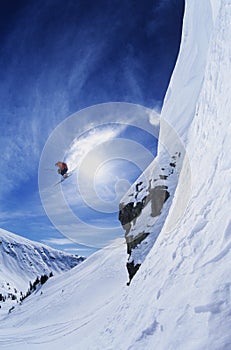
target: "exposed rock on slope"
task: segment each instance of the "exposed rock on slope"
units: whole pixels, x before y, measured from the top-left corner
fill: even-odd
[[[172,199],[177,183],[177,171],[181,153],[177,151],[175,155],[165,157],[166,164],[161,167],[157,166],[157,159],[136,182],[120,204],[119,219],[125,231],[125,236],[127,247],[127,252],[129,256],[127,264],[127,268],[129,276],[129,280],[128,284],[130,284],[131,280],[139,268],[145,256],[151,248],[158,236],[163,225],[169,209],[171,201],[170,196]],[[148,220],[143,220],[141,215],[144,211]],[[151,229],[155,224],[156,230]],[[168,203],[164,204],[168,199]]]

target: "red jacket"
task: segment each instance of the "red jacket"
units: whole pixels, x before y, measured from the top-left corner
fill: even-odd
[[[67,164],[63,162],[60,162],[60,161],[56,163],[56,166],[58,166],[60,170],[66,170],[67,169],[68,170]]]

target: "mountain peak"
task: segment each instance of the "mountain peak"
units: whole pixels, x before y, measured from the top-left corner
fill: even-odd
[[[22,237],[2,229],[0,229],[0,293],[2,297],[1,299],[9,299],[9,303],[5,303],[5,300],[0,300],[0,304],[3,310],[5,306],[9,307],[12,303],[12,297],[15,304],[19,300],[21,296],[28,288],[30,282],[43,275],[48,275],[52,274],[57,275],[69,270],[82,262],[84,258],[63,252],[49,247],[45,245]]]

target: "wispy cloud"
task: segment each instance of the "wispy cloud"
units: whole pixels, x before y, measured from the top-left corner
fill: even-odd
[[[36,2],[32,2],[25,12],[20,21],[15,21],[15,25],[1,48],[1,57],[4,61],[4,70],[2,70],[2,78],[0,82],[1,122],[1,137],[0,141],[1,151],[1,161],[4,165],[4,173],[1,177],[0,199],[27,182],[37,173],[38,164],[42,149],[47,138],[54,128],[71,113],[75,112],[79,105],[73,110],[70,105],[70,100],[76,101],[76,97],[81,93],[83,86],[91,73],[95,70],[95,66],[100,59],[107,40],[94,40],[86,30],[85,22],[79,21],[76,39],[82,50],[78,50],[70,35],[70,28],[63,32],[61,36],[57,35],[56,40],[47,41],[48,47],[44,47],[44,56],[36,55],[37,61],[34,67],[33,49],[38,50],[34,45],[33,32],[39,41],[41,27],[37,25],[44,20],[44,15],[53,5],[43,4],[39,12]],[[38,21],[30,21],[31,14],[37,13]],[[58,46],[58,51],[56,65],[53,61]],[[7,57],[11,57],[10,64],[7,64]],[[31,31],[27,31],[29,20]],[[28,41],[31,49],[27,50]],[[73,57],[70,64],[68,57]],[[62,71],[62,77],[60,80],[60,71]],[[66,48],[60,51],[60,47]],[[16,57],[21,57],[20,61]],[[62,66],[65,61],[65,67]]]
[[[44,217],[44,212],[41,206],[36,203],[33,207],[33,203],[30,203],[30,205],[32,208],[33,209],[29,209],[29,205],[25,207],[24,205],[21,209],[13,210],[10,208],[7,210],[1,210],[0,215],[0,219],[1,221],[8,220],[22,219],[31,219],[40,218]]]
[[[75,139],[69,149],[66,155],[66,159],[70,167],[70,170],[74,169],[80,164],[83,159],[87,154],[98,146],[103,144],[108,141],[113,139],[118,136],[125,127],[118,124],[113,124],[111,125],[107,125],[100,127],[92,129],[88,132]],[[96,162],[92,157],[91,162]]]
[[[73,245],[73,242],[70,240],[66,238],[49,238],[47,239],[43,239],[42,242],[43,242],[50,245],[51,244],[63,246],[61,245]]]
[[[65,252],[72,254],[82,255],[83,256],[87,256],[93,253],[99,249],[97,248],[89,247],[85,245],[81,245],[72,241],[65,237],[51,237],[46,239],[42,239],[41,242],[56,249],[60,249]]]
[[[38,157],[40,146],[38,138],[37,123],[38,122],[34,119],[28,121],[26,120],[15,121],[15,125],[11,126],[1,138],[1,161],[4,165],[4,173],[1,177],[1,183],[0,196],[2,196],[14,188],[18,186],[21,181],[27,181],[31,173],[31,172],[35,171],[35,164],[34,160],[39,158]],[[5,125],[3,121],[3,125],[0,126],[7,129],[7,122]]]

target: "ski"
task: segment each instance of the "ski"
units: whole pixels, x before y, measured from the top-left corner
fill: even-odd
[[[67,173],[67,176],[62,178],[62,179],[53,185],[54,187],[61,183],[71,176],[73,173],[74,172],[69,172],[71,173]]]
[[[66,179],[64,178],[62,179],[53,185],[53,187],[54,187],[61,183]]]

